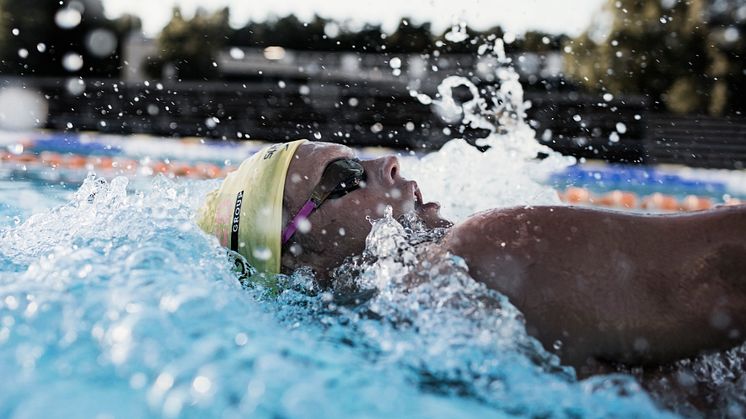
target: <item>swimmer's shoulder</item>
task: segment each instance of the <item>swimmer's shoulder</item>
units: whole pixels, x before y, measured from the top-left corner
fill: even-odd
[[[566,207],[554,206],[523,206],[488,210],[477,213],[454,225],[444,238],[443,245],[449,250],[456,254],[460,254],[460,250],[468,247],[470,252],[481,247],[496,244],[500,245],[504,242],[517,241],[532,233],[540,233],[541,227],[549,219],[572,216],[572,214],[567,214]]]

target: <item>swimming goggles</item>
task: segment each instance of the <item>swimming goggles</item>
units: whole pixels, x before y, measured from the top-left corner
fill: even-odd
[[[343,196],[361,187],[361,183],[365,181],[366,176],[365,171],[360,161],[356,159],[344,158],[330,162],[326,167],[319,182],[314,189],[310,197],[303,206],[288,224],[282,233],[281,239],[283,245],[294,235],[302,221],[307,219],[313,211],[320,207],[323,202],[328,199],[335,199]]]

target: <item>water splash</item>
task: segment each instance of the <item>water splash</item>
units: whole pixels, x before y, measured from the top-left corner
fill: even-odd
[[[534,131],[525,119],[530,103],[524,100],[522,87],[517,73],[510,64],[510,59],[506,57],[502,41],[498,40],[480,49],[481,54],[491,54],[497,57],[498,64],[495,68],[496,85],[479,88],[467,78],[456,76],[446,77],[438,88],[437,99],[433,99],[423,93],[411,92],[418,97],[425,95],[428,99],[419,101],[426,103],[432,101],[435,110],[445,121],[457,126],[456,139],[449,141],[437,152],[427,155],[420,159],[404,159],[403,174],[418,181],[425,198],[442,202],[442,214],[456,222],[474,213],[486,209],[525,205],[557,205],[561,203],[555,190],[543,183],[550,175],[575,163],[575,158],[563,156],[538,142]],[[487,149],[483,153],[463,139],[457,137],[467,129],[485,130],[485,137],[476,140],[476,145]],[[454,96],[454,89],[465,86],[471,98],[461,104]]]
[[[415,225],[401,225],[389,216],[377,222],[369,242],[368,262],[359,262],[357,287],[374,293],[358,294],[357,301],[340,301],[332,292],[320,290],[307,270],[280,277],[285,290],[276,298],[260,287],[242,287],[233,271],[233,261],[214,239],[203,234],[192,222],[195,206],[215,182],[193,181],[178,183],[159,177],[146,190],[128,191],[125,177],[107,182],[90,176],[69,202],[32,216],[17,226],[0,230],[0,375],[15,379],[0,382],[0,416],[40,417],[51,411],[70,417],[105,414],[142,417],[210,416],[246,417],[306,416],[345,417],[352,415],[427,417],[483,417],[497,414],[605,416],[614,411],[655,417],[658,413],[643,391],[620,395],[617,387],[574,382],[572,375],[526,336],[520,315],[506,300],[468,278],[460,261],[433,258],[430,265],[420,264],[415,244],[422,240]],[[410,281],[416,265],[430,281]]]

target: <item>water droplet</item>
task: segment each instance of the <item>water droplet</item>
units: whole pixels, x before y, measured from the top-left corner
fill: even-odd
[[[304,218],[298,222],[298,231],[304,234],[310,232],[312,226],[310,221],[308,219]]]
[[[81,23],[82,19],[81,12],[73,8],[67,7],[59,10],[55,15],[55,22],[57,26],[63,29],[69,29],[73,28],[77,26]]]
[[[241,60],[245,58],[245,54],[243,50],[241,48],[233,47],[235,48],[231,48],[229,53],[232,59],[237,60]]]
[[[208,392],[212,388],[212,383],[210,379],[201,375],[196,377],[193,381],[192,386],[197,393],[204,394]]]
[[[9,310],[15,310],[18,306],[18,302],[17,300],[14,296],[10,295],[4,299],[4,302],[6,306]]]
[[[466,30],[466,24],[462,22],[452,26],[451,30],[444,35],[445,39],[451,42],[462,42],[468,38],[468,34]]]
[[[115,52],[118,43],[115,34],[109,30],[100,28],[92,31],[86,36],[85,45],[89,52],[93,55],[100,58],[106,57]]]
[[[74,72],[79,70],[83,67],[84,61],[83,63],[83,58],[80,54],[72,52],[68,52],[63,58],[62,62],[63,66],[67,71]]]
[[[243,346],[247,344],[249,340],[247,335],[245,333],[241,332],[239,334],[238,332],[234,338],[234,340],[235,344],[239,346]]]
[[[220,122],[220,120],[216,117],[211,117],[206,119],[205,124],[209,129],[214,129]]]
[[[505,44],[509,44],[513,43],[516,39],[516,37],[515,33],[509,32],[505,32],[503,36],[503,40]]]
[[[261,261],[265,261],[269,260],[272,256],[272,252],[269,248],[265,247],[258,247],[252,251],[252,256],[256,259]]]
[[[165,392],[173,386],[174,380],[173,376],[171,374],[164,372],[159,375],[156,380],[154,385],[156,389],[161,392]]]

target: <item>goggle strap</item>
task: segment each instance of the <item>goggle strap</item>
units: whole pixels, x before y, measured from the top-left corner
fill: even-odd
[[[297,230],[299,225],[303,220],[307,219],[310,215],[318,206],[313,199],[309,199],[298,212],[294,218],[289,222],[285,229],[282,233],[281,239],[283,245],[294,235]]]

